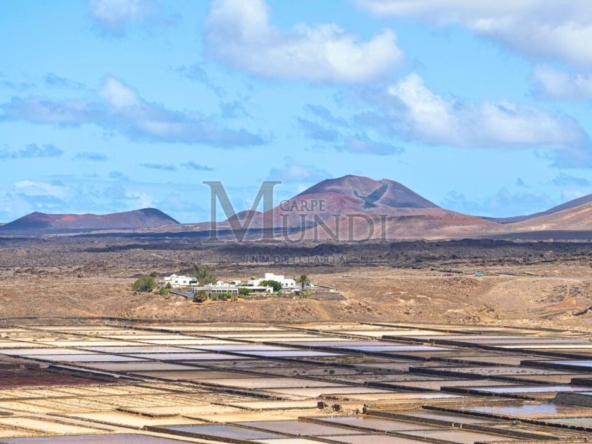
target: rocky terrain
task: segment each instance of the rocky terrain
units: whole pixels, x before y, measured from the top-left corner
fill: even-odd
[[[543,243],[517,243],[502,241],[407,242],[351,245],[317,245],[209,244],[189,239],[173,239],[154,241],[99,237],[57,237],[40,240],[26,239],[5,239],[0,241],[0,317],[84,317],[103,316],[157,319],[189,319],[197,321],[260,322],[373,321],[428,322],[555,327],[592,330],[592,244],[567,242]],[[180,297],[131,292],[131,283],[139,276],[152,272],[164,275],[175,272],[188,273],[194,263],[208,264],[223,279],[243,279],[269,271],[291,275],[308,274],[314,283],[337,287],[346,299],[342,301],[323,301],[287,298],[252,301],[192,303]]]

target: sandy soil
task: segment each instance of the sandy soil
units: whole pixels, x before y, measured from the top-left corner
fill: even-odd
[[[573,267],[556,270],[559,276],[502,276],[510,270],[489,270],[500,274],[477,277],[468,274],[447,276],[443,273],[420,270],[398,270],[377,267],[335,272],[310,273],[311,280],[315,283],[334,286],[344,295],[346,301],[324,301],[280,298],[254,301],[191,303],[180,297],[137,293],[130,291],[134,277],[72,276],[48,276],[24,273],[3,280],[0,289],[0,314],[2,318],[25,317],[75,317],[104,316],[158,319],[193,319],[198,321],[286,322],[341,321],[434,322],[554,327],[592,330],[592,311],[582,314],[586,308],[592,306],[592,270]],[[229,274],[220,277],[235,278],[249,276],[249,269],[245,275]]]
[[[53,238],[38,240],[0,240],[0,318],[31,317],[86,317],[101,316],[159,319],[187,319],[199,321],[288,322],[344,321],[431,322],[533,326],[592,330],[592,280],[592,244],[476,242],[429,243],[425,242],[353,246],[332,245],[300,246],[287,250],[281,246],[261,247],[242,246],[238,248],[203,245],[185,239],[148,242],[116,239]],[[180,297],[133,293],[130,286],[138,276],[155,271],[162,275],[188,272],[195,262],[208,263],[222,279],[243,279],[269,271],[290,276],[308,273],[313,283],[335,287],[344,295],[345,301],[324,301],[282,298],[254,301],[191,303]],[[290,264],[267,264],[245,263],[245,257],[264,254],[272,255],[287,251],[293,257],[338,259],[328,263],[319,261]],[[476,272],[485,273],[485,277],[475,277]]]

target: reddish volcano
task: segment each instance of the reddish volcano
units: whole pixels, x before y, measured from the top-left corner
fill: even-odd
[[[393,239],[463,237],[472,233],[495,230],[498,224],[477,217],[467,216],[443,209],[401,184],[390,180],[375,180],[364,177],[348,175],[340,178],[322,181],[289,200],[282,202],[272,210],[273,224],[276,230],[293,233],[289,239],[298,239],[327,240],[332,238],[347,241],[388,238]],[[264,228],[264,216],[260,213],[254,215],[249,228]],[[245,220],[244,214],[240,213],[236,216],[241,223]],[[228,221],[218,227],[228,229]]]
[[[385,179],[377,181],[369,178],[357,176],[349,175],[336,179],[325,180],[313,186],[296,196],[296,199],[301,198],[307,198],[314,195],[318,197],[324,196],[328,202],[341,199],[334,195],[346,196],[352,198],[355,206],[359,207],[359,209],[366,209],[382,207],[399,208],[437,208],[439,207],[410,189],[397,182]]]
[[[148,208],[134,211],[103,215],[85,214],[81,215],[69,214],[58,214],[54,215],[35,212],[0,227],[1,232],[15,232],[44,234],[54,232],[72,232],[98,230],[128,230],[154,228],[166,225],[176,225],[180,223],[157,209]]]

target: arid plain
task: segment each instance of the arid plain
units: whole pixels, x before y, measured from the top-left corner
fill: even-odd
[[[592,331],[592,245],[585,242],[516,242],[491,240],[427,241],[344,244],[210,243],[186,237],[109,236],[99,235],[3,238],[0,250],[0,443],[172,444],[181,442],[251,444],[386,444],[571,443],[586,442],[592,429],[590,401],[590,338]],[[317,287],[331,290],[305,295],[279,294],[197,303],[178,295],[134,292],[131,286],[139,276],[150,275],[191,274],[194,264],[207,265],[221,280],[243,280],[269,272],[291,276],[306,274]]]
[[[554,242],[518,243],[498,241],[403,242],[349,245],[316,245],[210,244],[188,239],[145,240],[83,236],[79,237],[51,237],[40,239],[4,239],[0,247],[0,312],[2,318],[29,317],[85,317],[106,316],[122,318],[163,319],[183,319],[199,321],[252,322],[308,322],[341,321],[438,322],[464,324],[533,326],[592,329],[592,244]],[[153,272],[164,274],[188,272],[196,262],[212,267],[221,279],[242,279],[268,271],[292,275],[308,274],[314,283],[336,288],[342,300],[297,299],[292,297],[276,297],[259,300],[217,301],[196,304],[181,297],[132,292],[131,285],[138,276]]]

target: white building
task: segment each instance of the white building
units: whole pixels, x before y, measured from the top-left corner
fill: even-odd
[[[239,294],[239,290],[237,286],[231,284],[227,284],[219,280],[216,284],[209,284],[202,287],[195,287],[195,291],[204,291],[210,296],[213,294],[223,294],[221,293]]]
[[[179,276],[175,274],[172,275],[164,278],[165,285],[170,283],[171,287],[175,288],[186,287],[194,287],[198,286],[198,280],[194,277],[183,276]]]
[[[259,287],[261,282],[270,280],[279,282],[284,290],[292,290],[298,288],[298,287],[294,279],[287,278],[283,275],[276,275],[273,273],[265,273],[264,277],[259,279],[250,279],[247,283],[248,286]]]

